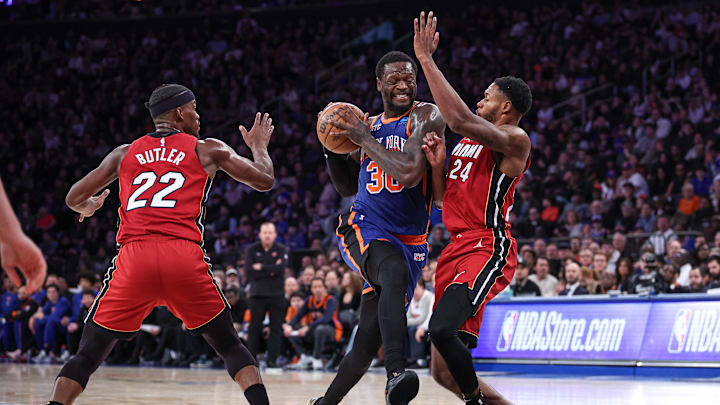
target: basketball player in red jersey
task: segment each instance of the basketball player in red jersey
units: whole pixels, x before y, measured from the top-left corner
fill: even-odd
[[[51,405],[71,405],[85,387],[90,376],[108,355],[119,338],[128,338],[140,329],[142,321],[155,306],[164,305],[183,321],[189,331],[202,335],[222,358],[231,377],[241,386],[250,405],[268,404],[269,400],[255,361],[234,330],[227,301],[213,280],[210,263],[204,252],[203,243],[205,204],[212,180],[218,170],[223,170],[234,179],[261,191],[270,190],[274,181],[273,165],[266,148],[274,128],[271,119],[258,113],[250,132],[240,125],[240,130],[253,155],[253,161],[242,157],[222,141],[210,138],[198,141],[200,123],[194,94],[185,86],[170,84],[155,88],[147,105],[157,130],[112,151],[97,168],[73,185],[66,198],[67,205],[80,214],[80,221],[93,215],[102,205],[109,192],[106,188],[97,198],[93,196],[113,181],[119,178],[120,220],[117,238],[119,251],[107,273],[103,285],[89,312],[77,354],[61,370],[55,384]]]
[[[518,125],[520,120],[530,109],[532,97],[529,87],[520,79],[509,76],[496,79],[485,92],[484,98],[477,103],[476,115],[471,112],[434,63],[432,56],[438,45],[439,35],[436,31],[437,19],[431,11],[426,22],[424,11],[415,22],[414,48],[436,103],[451,130],[464,137],[452,151],[446,179],[444,173],[446,156],[444,141],[435,135],[427,136],[423,148],[433,169],[434,191],[446,188],[443,196],[437,195],[442,201],[443,221],[453,237],[438,261],[436,277],[436,305],[429,324],[430,335],[433,343],[432,375],[439,383],[457,394],[468,404],[509,403],[476,377],[469,348],[475,347],[485,304],[506,287],[512,280],[517,262],[517,244],[510,234],[509,214],[513,204],[515,187],[529,166],[531,145],[528,135]],[[448,377],[448,370],[455,384]]]

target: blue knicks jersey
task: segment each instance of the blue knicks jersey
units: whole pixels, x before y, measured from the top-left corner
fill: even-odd
[[[358,183],[358,191],[353,210],[364,216],[365,220],[382,229],[395,234],[408,235],[423,235],[427,233],[429,221],[429,214],[432,204],[431,180],[426,172],[421,183],[411,188],[405,187],[382,170],[379,165],[361,150],[360,157],[361,166]],[[409,120],[411,112],[420,104],[416,102],[409,112],[400,117],[386,119],[383,114],[371,119],[371,135],[388,150],[402,151],[411,133]]]

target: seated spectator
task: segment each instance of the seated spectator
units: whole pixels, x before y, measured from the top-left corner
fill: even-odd
[[[305,266],[299,280],[300,290],[308,297],[311,293],[311,283],[313,278],[315,278],[315,274],[316,272],[314,266]]]
[[[230,310],[234,328],[239,334],[244,328],[246,310],[248,310],[248,306],[246,301],[244,298],[245,294],[235,287],[231,286],[224,291],[224,294],[231,307]]]
[[[701,270],[698,268],[692,268],[689,274],[689,284],[687,292],[692,293],[706,293],[706,287],[703,282],[703,276]]]
[[[671,264],[666,264],[661,268],[662,276],[665,282],[665,293],[678,293],[687,292],[685,287],[680,286],[677,282],[679,275],[679,269],[675,265]]]
[[[710,247],[707,243],[703,242],[696,247],[692,255],[691,262],[692,267],[706,267],[708,263],[710,256]]]
[[[312,295],[307,298],[303,306],[291,321],[283,326],[285,336],[288,337],[295,351],[301,356],[299,361],[291,368],[298,369],[312,368],[318,370],[323,368],[322,354],[326,344],[332,342],[339,342],[342,336],[342,326],[337,317],[337,301],[328,294],[323,280],[319,278],[313,278],[311,282]],[[302,319],[306,322],[306,326],[300,326]]]
[[[693,213],[699,209],[700,203],[700,198],[695,193],[693,186],[689,183],[682,186],[682,198],[678,201],[677,211],[671,222],[671,227],[675,228],[678,226],[684,227],[688,222]]]
[[[517,297],[520,296],[541,296],[542,294],[538,285],[532,281],[528,279],[529,270],[527,264],[523,261],[518,261],[514,278],[513,296]]]
[[[431,291],[429,292],[434,292],[435,278],[435,273],[437,266],[437,259],[430,259],[422,271],[422,280],[424,281],[426,290]]]
[[[60,290],[58,286],[54,284],[46,287],[46,296],[47,300],[41,311],[35,314],[31,320],[31,329],[33,329],[35,340],[40,352],[33,360],[37,363],[53,362],[60,354],[60,341],[64,339],[69,321],[72,314],[72,308],[70,303],[65,297],[60,295]]]
[[[593,252],[589,249],[584,249],[580,251],[578,258],[579,263],[581,267],[585,267],[589,268],[592,267],[594,256]]]
[[[602,294],[606,294],[610,291],[620,291],[616,283],[616,278],[615,274],[605,271],[600,274],[599,292],[598,293]]]
[[[552,200],[548,198],[544,198],[542,201],[542,205],[543,209],[541,213],[541,220],[547,225],[545,226],[554,227],[560,215],[560,209]]]
[[[651,233],[655,227],[657,219],[654,213],[650,204],[646,202],[647,203],[643,203],[640,209],[640,214],[638,217],[635,227],[640,227],[646,233]]]
[[[640,274],[636,274],[631,281],[630,294],[657,294],[667,290],[664,277],[658,272],[659,268],[659,264],[656,257],[653,253],[648,252],[643,255],[640,262],[642,273]]]
[[[604,253],[596,253],[593,257],[593,261],[592,268],[593,272],[599,277],[601,273],[608,271],[608,260]]]
[[[525,245],[521,247],[520,252],[520,258],[530,267],[534,267],[537,256],[536,252],[529,246],[531,245]]]
[[[415,337],[419,328],[424,327],[427,331],[427,325],[432,314],[432,310],[434,302],[434,294],[425,289],[422,280],[419,280],[412,299],[408,307],[407,317],[409,358],[411,363],[415,366],[423,368],[427,366],[427,360],[428,354],[424,340],[416,340]]]
[[[446,228],[441,222],[433,227],[432,231],[428,240],[429,244],[429,248],[428,259],[434,259],[438,258],[443,250],[449,242],[449,238],[446,236],[447,232]]]
[[[600,294],[600,276],[594,271],[586,267],[581,267],[580,272],[582,273],[582,277],[580,279],[580,284],[591,294]]]
[[[18,288],[12,302],[10,311],[5,314],[5,318],[9,323],[8,327],[12,327],[15,351],[6,353],[11,360],[18,360],[32,347],[33,339],[30,323],[31,318],[37,311],[39,307],[38,303],[27,294],[24,286]],[[9,349],[11,342],[7,342],[6,348]]]
[[[349,335],[351,330],[357,323],[359,319],[359,310],[364,282],[361,276],[357,273],[353,271],[346,271],[343,276],[340,291],[338,317],[343,326],[344,334]]]
[[[585,295],[589,294],[588,290],[584,287],[580,283],[582,275],[581,268],[579,264],[575,262],[571,262],[565,265],[565,276],[566,284],[565,288],[557,295],[562,296],[568,296]]]
[[[545,297],[553,296],[555,287],[558,282],[558,279],[549,273],[550,265],[548,258],[544,257],[539,257],[536,262],[534,269],[534,273],[527,277],[531,282],[535,283],[539,288],[542,296]]]
[[[284,281],[284,290],[285,294],[284,295],[286,300],[289,302],[292,294],[300,290],[300,287],[296,278],[292,277],[287,277]],[[303,297],[305,296],[304,294]]]
[[[672,263],[679,268],[680,274],[678,279],[678,283],[683,286],[689,286],[689,273],[692,268],[690,255],[682,247],[680,241],[676,239],[672,239],[667,242],[666,251],[666,256],[665,263]]]
[[[626,257],[622,257],[618,262],[615,274],[616,279],[615,283],[618,289],[625,293],[629,292],[630,288],[630,284],[633,274],[633,268],[631,260]]]
[[[338,272],[334,270],[328,270],[325,275],[325,285],[328,292],[333,297],[338,301],[340,296],[340,281]]]
[[[241,285],[238,272],[235,268],[231,268],[225,271],[225,288],[233,288],[240,289]]]
[[[707,265],[708,273],[710,281],[707,284],[707,289],[720,288],[720,256],[713,256],[708,260]]]
[[[669,217],[666,215],[661,215],[656,221],[657,230],[651,234],[648,240],[653,246],[655,255],[658,257],[664,257],[666,253],[666,246],[669,241],[677,239],[676,233],[671,229]]]
[[[94,301],[96,291],[88,288],[81,292],[81,301],[80,309],[73,316],[67,326],[68,337],[68,341],[67,343],[69,354],[73,355],[77,353],[81,336],[85,325],[85,320]]]

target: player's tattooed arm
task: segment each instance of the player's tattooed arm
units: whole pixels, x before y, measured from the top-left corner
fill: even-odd
[[[259,191],[266,191],[271,189],[274,183],[274,170],[272,161],[268,153],[267,147],[274,128],[271,118],[266,113],[261,119],[261,114],[257,112],[253,127],[248,132],[242,124],[239,128],[246,143],[252,152],[253,161],[241,156],[223,141],[211,137],[198,142],[198,152],[202,162],[207,171],[213,174],[218,169],[223,170],[235,180],[246,184]]]
[[[402,151],[392,151],[387,149],[370,134],[370,129],[366,119],[362,121],[349,111],[342,110],[340,115],[347,123],[337,122],[336,126],[344,130],[342,134],[347,136],[362,148],[363,152],[371,158],[387,173],[404,186],[410,188],[419,184],[427,170],[428,166],[425,156],[421,148],[424,135],[429,132],[444,133],[445,123],[438,109],[435,105],[427,103],[416,108],[412,113],[410,117],[411,135],[405,144]]]
[[[331,181],[337,192],[344,197],[348,197],[356,194],[358,189],[358,182],[360,166],[357,160],[357,151],[350,154],[337,154],[323,148]]]
[[[422,146],[423,151],[431,167],[432,186],[434,203],[439,209],[443,209],[443,199],[446,183],[445,184],[446,176],[445,170],[446,156],[446,149],[444,136],[439,136],[434,132],[430,132],[424,136],[424,143]]]
[[[109,189],[104,190],[98,197],[94,195],[119,177],[120,164],[128,151],[130,145],[126,144],[118,147],[105,157],[99,166],[73,185],[66,196],[66,204],[73,210],[80,214],[80,223],[87,217],[92,216],[96,210],[100,208],[103,204],[105,199],[109,194]]]

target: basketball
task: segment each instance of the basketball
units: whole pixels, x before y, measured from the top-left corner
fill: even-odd
[[[343,154],[349,153],[359,148],[359,146],[355,144],[349,139],[342,135],[337,134],[342,131],[334,125],[335,121],[342,120],[338,113],[341,108],[348,108],[352,111],[362,120],[364,114],[362,110],[353,104],[344,102],[336,102],[328,105],[319,115],[317,125],[317,135],[319,140],[323,146],[334,153]]]

